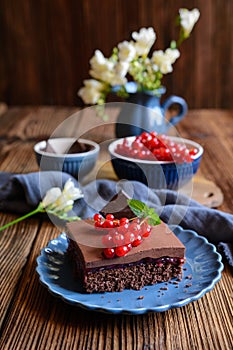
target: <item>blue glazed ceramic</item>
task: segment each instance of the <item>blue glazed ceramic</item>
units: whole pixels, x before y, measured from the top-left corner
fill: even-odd
[[[117,144],[121,144],[123,142],[124,138],[113,141],[109,146],[109,152],[111,156],[111,161],[115,172],[119,179],[136,180],[141,182],[154,189],[171,189],[175,190],[183,186],[190,181],[199,168],[203,152],[203,148],[197,143],[190,140],[174,137],[170,137],[174,142],[184,143],[189,148],[197,148],[198,152],[195,156],[192,163],[184,163],[178,164],[172,161],[154,161],[140,160],[119,155],[115,151]],[[132,142],[135,137],[129,137],[126,139]]]
[[[121,292],[107,293],[98,293],[88,294],[83,291],[79,280],[74,277],[73,272],[72,265],[66,253],[67,247],[67,239],[65,233],[61,234],[58,238],[49,242],[48,246],[41,251],[41,255],[37,259],[37,271],[40,277],[41,283],[46,286],[51,293],[67,302],[85,309],[115,314],[125,313],[126,314],[144,314],[148,312],[163,312],[170,309],[181,307],[202,297],[206,293],[210,291],[220,279],[223,266],[221,259],[221,255],[216,251],[216,247],[208,242],[205,238],[190,230],[184,230],[178,226],[170,226],[171,229],[186,247],[186,263],[184,264],[183,279],[178,283],[160,283],[148,286],[138,291],[134,290],[125,290]]]
[[[94,167],[96,163],[98,156],[100,148],[98,144],[90,140],[83,139],[79,139],[79,142],[88,145],[92,147],[89,151],[80,153],[69,154],[63,153],[51,153],[45,151],[46,147],[46,141],[42,141],[38,143],[34,146],[34,150],[36,157],[37,162],[39,166],[42,171],[47,171],[51,170],[56,171],[62,171],[70,174],[76,178],[81,179],[91,171]],[[48,140],[60,147],[60,149],[68,149],[76,140],[76,138],[56,138]]]
[[[186,115],[188,107],[184,99],[175,95],[168,97],[161,105],[160,99],[166,90],[164,87],[154,91],[145,90],[137,91],[137,84],[134,82],[130,82],[126,84],[126,91],[128,92],[129,96],[124,104],[118,117],[115,130],[118,138],[129,136],[139,135],[144,131],[156,131],[159,133],[167,133],[170,127],[176,125]],[[165,117],[166,112],[173,103],[179,106],[179,113],[167,121]],[[117,92],[117,86],[113,91]]]

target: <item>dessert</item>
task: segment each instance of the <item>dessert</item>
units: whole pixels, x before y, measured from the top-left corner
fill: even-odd
[[[71,154],[82,153],[87,152],[93,149],[95,148],[91,145],[81,142],[77,141],[77,140],[71,144],[68,144],[64,143],[60,144],[57,142],[53,140],[48,140],[46,143],[46,148],[45,146],[44,151],[48,153],[61,154]]]
[[[99,213],[94,215],[94,221],[83,220],[75,222],[71,222],[67,224],[68,246],[68,253],[74,263],[76,276],[81,280],[85,291],[89,293],[98,292],[112,292],[121,291],[125,289],[132,289],[139,290],[145,286],[167,281],[173,278],[182,279],[182,266],[184,262],[185,247],[172,232],[165,223],[161,222],[155,226],[151,226],[149,220],[135,218],[135,219],[125,217],[125,212],[129,212],[127,205],[122,212],[117,212],[118,220],[112,213],[107,213],[104,219]],[[89,239],[89,246],[80,242],[80,233]],[[120,197],[121,204],[124,199],[127,204],[127,198],[121,192]],[[108,212],[108,204],[104,209],[104,213]],[[109,206],[112,208],[112,201]]]

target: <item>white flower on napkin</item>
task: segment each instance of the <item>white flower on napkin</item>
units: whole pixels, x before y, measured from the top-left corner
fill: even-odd
[[[65,216],[63,214],[68,212],[73,209],[72,208],[75,200],[79,199],[83,197],[83,195],[80,189],[75,187],[74,184],[70,178],[65,184],[62,192],[61,189],[57,187],[52,188],[48,190],[44,198],[41,203],[43,209],[47,211],[47,212],[57,216],[61,217]]]
[[[68,214],[73,208],[74,201],[83,197],[83,194],[80,189],[75,187],[71,179],[66,181],[63,191],[58,187],[54,187],[48,190],[45,196],[36,209],[0,227],[0,232],[11,226],[21,221],[26,219],[35,214],[47,212],[48,214],[52,214],[58,217],[59,219],[67,221],[73,221],[80,220],[81,217],[68,215]]]

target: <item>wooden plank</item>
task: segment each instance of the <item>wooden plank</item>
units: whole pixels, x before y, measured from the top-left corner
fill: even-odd
[[[34,241],[38,228],[39,221],[35,219],[31,220],[28,220],[17,225],[18,226],[13,226],[0,233],[0,244],[1,248],[0,263],[0,288],[1,292],[0,307],[0,328],[2,324],[10,304],[17,290],[18,284],[22,276],[22,271],[27,263],[27,259]],[[9,214],[7,215],[1,216],[1,225],[6,224],[17,217]]]

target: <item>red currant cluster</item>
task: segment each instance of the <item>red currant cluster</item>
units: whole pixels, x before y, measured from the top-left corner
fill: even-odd
[[[162,134],[159,135],[155,132],[147,133],[149,132],[143,132],[141,135],[137,136],[133,142],[129,142],[127,138],[124,139],[122,144],[118,144],[115,150],[115,152],[121,155],[137,159],[145,160],[164,161],[173,161],[177,163],[189,162],[193,162],[193,157],[197,154],[198,150],[195,148],[188,149],[185,144],[174,142],[169,136]]]
[[[147,222],[146,220],[141,222],[138,218],[134,219],[131,222],[128,218],[124,217],[119,220],[115,218],[113,214],[107,214],[106,218],[103,218],[100,214],[96,213],[93,218],[95,222],[94,226],[98,229],[109,229],[106,234],[102,237],[102,242],[105,247],[103,253],[106,258],[112,258],[116,256],[120,257],[125,255],[127,253],[134,247],[138,246],[142,243],[143,239],[149,236],[152,228]]]

